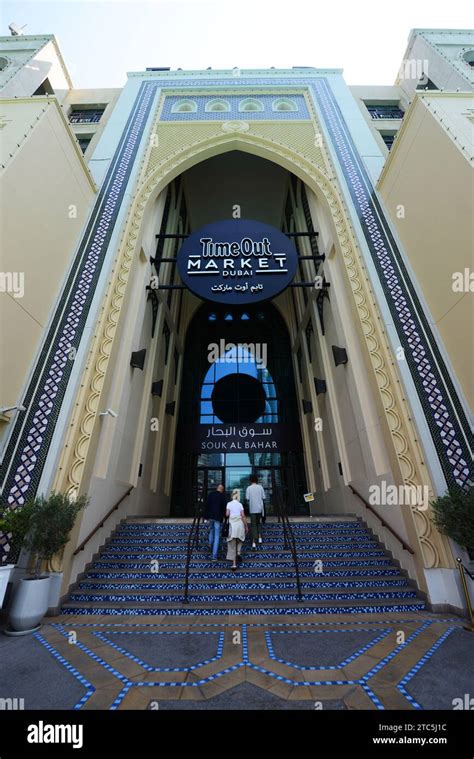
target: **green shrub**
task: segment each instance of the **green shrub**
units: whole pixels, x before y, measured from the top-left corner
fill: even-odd
[[[35,577],[39,576],[42,561],[51,560],[55,554],[62,550],[67,543],[79,511],[87,505],[88,499],[85,495],[73,501],[67,494],[53,493],[47,499],[41,496],[33,499],[21,506],[4,508],[0,512],[0,530],[5,533],[12,533],[12,541],[17,548],[22,546],[31,551],[35,558]]]
[[[474,556],[474,487],[466,491],[456,488],[451,488],[446,494],[431,503],[434,512],[433,521],[436,526],[441,532],[454,540],[458,545],[467,550],[470,556]]]

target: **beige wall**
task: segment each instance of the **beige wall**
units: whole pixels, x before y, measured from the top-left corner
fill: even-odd
[[[0,272],[24,274],[24,293],[21,298],[10,292],[0,292],[0,354],[3,358],[0,376],[0,405],[14,405],[21,400],[20,396],[72,259],[78,239],[95,197],[95,186],[76,143],[54,98],[31,99],[0,102],[0,117],[4,125],[1,132],[0,215]]]
[[[86,160],[91,156],[112,113],[118,98],[122,90],[119,88],[104,88],[102,89],[74,89],[70,90],[63,103],[65,114],[67,118],[70,112],[73,107],[97,105],[106,106],[104,113],[98,123],[86,124],[71,124],[70,126],[76,137],[92,137],[85,153]]]
[[[2,98],[23,97],[31,96],[46,79],[48,79],[58,99],[62,101],[71,87],[72,83],[63,60],[56,39],[51,35],[19,35],[21,36],[0,37],[0,55],[8,60],[9,65],[0,72],[0,94]]]
[[[472,210],[474,206],[474,179],[470,159],[473,154],[472,129],[472,98],[464,94],[431,92],[417,96],[405,118],[404,124],[379,180],[378,188],[390,216],[394,222],[430,312],[432,321],[438,330],[461,387],[470,405],[474,406],[474,363],[473,359],[474,329],[473,297],[471,292],[453,292],[453,273],[474,269],[474,231]],[[404,218],[400,218],[399,205],[404,208]]]

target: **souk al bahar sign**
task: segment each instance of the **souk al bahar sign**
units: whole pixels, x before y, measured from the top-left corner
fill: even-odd
[[[177,257],[178,270],[184,284],[201,299],[228,304],[247,304],[270,299],[282,292],[293,281],[297,266],[297,253],[293,242],[277,229],[269,225],[251,220],[235,219],[215,222],[202,227],[184,240]]]

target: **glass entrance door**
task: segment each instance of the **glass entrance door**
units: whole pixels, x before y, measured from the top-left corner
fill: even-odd
[[[239,499],[241,503],[244,503],[246,490],[250,482],[250,477],[252,473],[252,466],[228,466],[226,469],[226,478],[225,487],[230,499],[232,496],[232,491],[236,488],[239,492]]]
[[[197,473],[197,498],[202,511],[205,509],[208,494],[213,490],[215,490],[219,484],[225,484],[224,470],[223,466],[218,468],[198,468]]]
[[[270,516],[275,514],[273,498],[272,469],[256,468],[254,473],[257,475],[259,484],[263,487],[265,494],[265,507],[266,515]],[[275,468],[274,471],[277,487],[281,487],[281,468]]]

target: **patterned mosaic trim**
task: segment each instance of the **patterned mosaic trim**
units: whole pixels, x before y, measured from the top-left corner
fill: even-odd
[[[306,666],[299,665],[293,662],[290,662],[280,658],[275,654],[271,638],[271,635],[278,634],[282,634],[286,635],[293,634],[324,634],[327,630],[296,631],[290,632],[282,631],[274,632],[266,631],[265,636],[269,657],[275,661],[301,671],[316,671],[339,670],[346,666],[358,658],[371,648],[381,641],[392,632],[392,628],[387,628],[372,640],[360,648],[340,663],[336,665]],[[375,631],[380,632],[379,628],[361,628],[356,631]],[[352,632],[351,628],[346,630],[338,630],[337,633]]]
[[[150,580],[155,580],[160,577],[160,573],[155,573],[121,572],[112,574],[108,572],[93,571],[87,573],[86,580],[97,579],[112,580],[110,579],[125,580],[129,580],[140,579],[145,581]],[[319,576],[326,577],[366,577],[399,576],[399,570],[395,569],[379,570],[339,571],[322,572]],[[253,579],[258,579],[265,580],[269,579],[290,578],[293,576],[288,572],[264,572],[259,573],[251,572],[246,572],[240,567],[241,574],[246,580]],[[181,572],[167,573],[162,575],[165,580],[183,580],[185,573],[184,568]],[[209,572],[202,576],[206,579],[217,579],[222,577],[222,572]],[[315,577],[314,571],[308,572],[300,571],[300,578]]]
[[[34,374],[22,403],[28,408],[27,414],[17,417],[5,455],[2,476],[7,503],[21,504],[36,491],[41,475],[74,362],[69,359],[71,348],[78,349],[107,249],[139,148],[141,138],[151,111],[155,90],[143,83],[130,115],[100,192],[68,278],[52,324],[37,362]],[[4,535],[1,541],[5,547],[6,540]]]
[[[159,610],[150,608],[136,608],[122,607],[118,608],[104,607],[85,608],[81,607],[65,607],[61,610],[61,614],[68,615],[93,616],[155,616],[159,614],[167,616],[216,616],[216,614],[224,614],[230,616],[240,615],[257,616],[304,616],[322,614],[364,614],[399,613],[419,611],[425,610],[425,605],[421,602],[414,602],[407,604],[364,606],[350,606],[278,607],[254,607],[224,608],[220,611],[215,608],[205,609],[191,607],[183,608],[175,608],[165,607]]]
[[[93,565],[101,569],[149,569],[149,561],[139,563],[135,562],[117,561],[103,561],[99,558]],[[392,566],[392,559],[381,558],[376,561],[362,561],[358,560],[348,561],[329,561],[325,562],[325,567],[358,566]],[[251,564],[252,568],[268,568],[272,567],[281,568],[281,567],[290,568],[294,566],[290,561],[278,561],[260,562],[256,561]],[[189,565],[193,569],[215,569],[216,565],[208,560],[201,563],[193,562]],[[160,563],[161,570],[168,569],[176,569],[176,565]],[[300,567],[312,567],[314,562],[297,561]]]
[[[154,667],[146,663],[141,659],[107,638],[105,634],[98,632],[94,632],[94,635],[125,656],[141,666],[147,671],[152,672],[183,672],[192,671],[221,659],[222,657],[224,645],[224,632],[218,635],[217,648],[216,654],[212,657],[201,662],[183,667]],[[145,635],[173,635],[177,634],[184,635],[217,635],[217,632],[197,631],[161,631],[156,631],[139,632],[135,631],[116,631],[107,634],[124,635],[131,634],[136,635],[140,634]]]
[[[95,691],[94,686],[75,669],[44,637],[37,632],[33,633],[33,635],[54,657],[61,664],[65,667],[68,672],[70,672],[78,682],[86,688],[86,692],[73,708],[75,710],[81,709]]]
[[[176,539],[144,538],[142,539],[136,538],[131,540],[114,539],[111,545],[111,550],[115,549],[123,551],[124,548],[136,547],[142,550],[156,550],[156,546],[161,546],[163,551],[179,548],[182,544],[182,540]],[[374,544],[376,541],[364,533],[361,532],[359,536],[340,537],[337,533],[334,537],[301,538],[296,535],[296,543],[298,547],[314,548],[320,545],[327,547],[325,544],[329,543],[333,545],[356,543],[358,544],[362,538],[366,539],[364,545],[369,544]],[[282,535],[280,540],[275,540],[270,541],[265,537],[264,544],[265,548],[272,550],[279,549],[285,536]],[[171,548],[164,548],[164,546],[171,546]],[[141,548],[146,546],[150,548]]]
[[[158,543],[156,547],[144,547],[134,550],[117,546],[114,541],[103,555],[112,558],[116,555],[121,556],[125,553],[133,559],[137,556],[146,557],[149,555],[155,555],[159,554],[165,557],[171,556],[182,557],[186,557],[186,550],[182,549],[181,551],[177,550],[179,545],[171,547],[162,546]],[[336,542],[333,545],[334,549],[333,554],[337,556],[337,552],[343,550],[347,547],[354,547],[354,544],[362,549],[368,549],[379,544],[373,540],[360,543],[352,540],[348,546],[340,545]],[[314,553],[309,553],[305,551],[298,554],[303,557],[314,556]],[[206,552],[202,549],[194,554],[206,558]],[[313,545],[313,551],[319,553],[320,545]],[[326,545],[320,547],[327,549]],[[274,549],[273,553],[278,553]],[[299,549],[299,544],[296,545]],[[280,549],[282,544],[280,542]]]
[[[359,522],[331,522],[327,523],[309,522],[303,524],[292,522],[290,517],[293,531],[297,533],[302,532],[313,534],[322,531],[337,532],[337,533],[346,531],[355,532],[367,532],[366,528]],[[135,531],[142,533],[164,534],[162,532],[177,532],[181,534],[187,534],[188,528],[188,524],[152,524],[140,523],[138,524],[127,524],[119,526],[115,534],[119,535],[125,532],[127,533]],[[281,526],[266,523],[264,527],[266,534],[274,531],[280,534],[281,530]]]
[[[360,157],[342,116],[339,106],[325,79],[314,82],[313,89],[320,107],[357,213],[404,352],[448,484],[464,486],[472,481],[472,432],[450,376],[408,273],[401,254],[391,233],[370,178]]]
[[[408,700],[415,709],[424,709],[408,692],[405,687],[408,683],[430,659],[433,655],[440,647],[448,637],[456,628],[451,626],[447,631],[446,630],[427,652],[414,666],[400,682],[397,687],[405,698]]]
[[[254,594],[243,592],[232,594],[224,594],[216,593],[210,594],[202,593],[190,594],[190,601],[198,603],[230,603],[234,602],[256,604],[268,602],[295,602],[299,600],[296,593],[264,593]],[[83,593],[75,592],[70,595],[70,603],[85,602],[116,603],[158,603],[175,602],[182,599],[169,595],[134,593]],[[305,602],[318,601],[337,601],[344,600],[355,601],[359,600],[363,601],[379,599],[406,599],[417,598],[416,591],[382,591],[378,592],[356,593],[347,592],[325,593],[314,593],[308,592],[304,593]]]
[[[123,591],[144,590],[177,591],[181,589],[181,576],[180,583],[170,583],[166,582],[158,583],[115,583],[105,582],[101,583],[81,582],[79,587],[81,591],[91,590],[106,591],[112,590]],[[344,589],[398,587],[407,587],[409,582],[405,579],[388,580],[331,582],[303,582],[301,586],[303,590],[319,589],[323,588],[330,589]],[[225,583],[220,582],[212,583],[200,582],[198,583],[190,583],[188,587],[189,591],[203,591],[242,590],[242,583],[229,582]],[[263,582],[245,583],[245,590],[266,590],[294,588],[296,582],[290,578],[285,582],[267,583]],[[222,576],[215,578],[221,580]]]
[[[309,553],[305,552],[298,555],[298,559],[316,559],[344,557],[364,557],[383,556],[387,553],[382,549],[368,551],[362,550],[361,551],[325,552]],[[140,560],[149,560],[154,557],[159,558],[158,552],[135,554],[131,559]],[[162,558],[173,559],[177,561],[184,561],[186,557],[186,552],[176,554],[167,554]],[[106,560],[112,560],[115,558],[121,558],[123,554],[114,554],[114,552],[106,551],[100,557]],[[201,560],[208,560],[208,554],[202,553]],[[199,558],[197,555],[194,559]],[[100,560],[96,562],[99,564]]]

